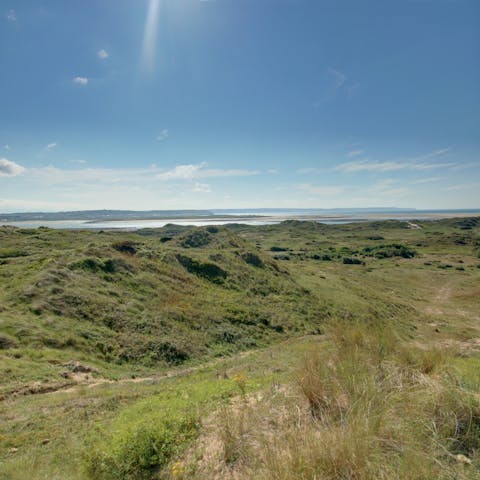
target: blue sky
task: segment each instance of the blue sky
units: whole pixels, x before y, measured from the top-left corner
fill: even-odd
[[[0,211],[51,210],[114,208],[137,209],[295,207],[318,208],[391,206],[425,208],[480,208],[480,2],[476,0],[95,0],[0,0]]]

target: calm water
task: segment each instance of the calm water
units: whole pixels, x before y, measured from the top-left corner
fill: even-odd
[[[90,222],[86,220],[31,221],[5,222],[4,225],[10,225],[27,228],[36,228],[43,226],[52,228],[75,229],[111,229],[134,230],[144,228],[158,228],[169,224],[199,226],[212,225],[222,225],[236,223],[251,225],[265,225],[278,223],[282,221],[291,219],[316,221],[327,224],[337,224],[361,221],[393,219],[407,221],[416,219],[420,220],[480,215],[480,209],[474,210],[434,210],[362,209],[351,210],[345,209],[331,210],[309,209],[244,209],[242,210],[212,210],[214,216],[202,218],[185,218],[177,219],[173,218],[149,220],[135,220]]]

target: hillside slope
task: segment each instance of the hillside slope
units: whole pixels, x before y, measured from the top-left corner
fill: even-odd
[[[7,371],[3,373],[19,380],[57,378],[65,362],[74,359],[91,362],[103,368],[121,368],[126,365],[138,368],[177,364],[209,356],[217,356],[269,343],[287,335],[318,332],[326,313],[314,298],[271,258],[261,253],[251,244],[225,228],[208,228],[166,229],[133,233],[80,231],[72,232],[46,229],[26,230],[5,227],[0,229],[0,341]],[[35,364],[35,374],[27,369],[30,362]]]

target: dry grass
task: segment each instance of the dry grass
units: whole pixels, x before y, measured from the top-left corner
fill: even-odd
[[[360,480],[383,479],[387,480],[472,479],[480,477],[480,403],[477,395],[462,388],[448,367],[447,353],[435,350],[425,350],[409,346],[407,356],[405,344],[393,341],[394,336],[380,328],[357,324],[350,326],[350,331],[341,334],[338,326],[332,330],[330,344],[324,349],[317,348],[308,354],[299,369],[292,385],[279,391],[278,387],[259,398],[245,398],[218,412],[202,442],[203,448],[210,449],[208,463],[199,455],[189,478],[215,478],[281,480]]]

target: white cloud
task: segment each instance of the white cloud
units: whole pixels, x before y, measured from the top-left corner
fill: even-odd
[[[362,161],[355,161],[343,163],[337,166],[336,169],[341,171],[350,173],[354,172],[367,171],[378,171],[382,172],[395,170],[399,170],[407,167],[407,165],[402,163],[390,161],[388,162],[373,162],[364,160]]]
[[[70,160],[70,163],[79,164],[86,164],[87,162],[86,160],[82,159],[73,159],[75,160]]]
[[[196,182],[195,182],[193,190],[194,192],[207,193],[211,193],[211,189],[210,185],[202,183]]]
[[[342,72],[338,70],[337,70],[330,67],[326,71],[333,77],[335,85],[337,89],[343,86],[347,80],[347,76]]]
[[[104,60],[108,58],[109,57],[109,53],[104,49],[102,49],[97,52],[98,59],[99,57],[102,60]]]
[[[310,167],[306,167],[308,168],[301,168],[297,170],[297,173],[320,173],[321,170],[318,168]]]
[[[11,9],[7,12],[6,17],[7,21],[12,22],[16,22],[17,20],[17,18],[15,10]]]
[[[307,183],[303,183],[305,184],[300,184],[296,185],[297,189],[316,195],[323,195],[327,196],[332,195],[337,195],[345,191],[345,187],[341,186],[317,186]]]
[[[0,211],[7,213],[12,211],[12,213],[25,211],[29,212],[36,211],[43,211],[76,210],[85,208],[85,205],[76,203],[62,202],[57,202],[41,201],[10,198],[0,198]]]
[[[472,182],[470,183],[465,183],[454,185],[452,185],[446,188],[446,190],[451,191],[476,189],[476,190],[480,189],[480,182]]]
[[[162,130],[161,130],[160,134],[156,137],[157,141],[161,141],[159,142],[166,140],[169,136],[170,134],[168,129],[164,129]]]
[[[391,161],[377,162],[366,160],[361,160],[348,162],[337,165],[336,170],[338,170],[349,173],[362,172],[383,172],[403,170],[412,170],[416,171],[429,170],[441,168],[447,168],[456,166],[457,162],[435,162],[427,161],[439,156],[441,156],[448,152],[451,149],[439,149],[424,155],[401,161]]]
[[[332,67],[328,67],[326,71],[328,75],[328,84],[325,89],[321,99],[313,103],[313,107],[317,108],[326,103],[333,101],[337,98],[346,98],[349,100],[353,97],[361,85],[357,82],[353,82],[349,81],[347,75],[341,71]]]
[[[47,144],[47,146],[45,147],[47,151],[51,151],[55,149],[57,147],[57,143],[56,142],[52,142],[52,143]]]
[[[364,153],[363,150],[352,150],[354,151],[350,151],[347,155],[349,157],[354,157],[360,155]]]
[[[196,165],[191,164],[189,165],[181,165],[177,166],[170,170],[165,171],[157,175],[156,178],[163,180],[186,180],[190,179],[199,178],[199,174],[200,170],[206,164],[202,164]]]
[[[18,164],[5,158],[0,158],[0,177],[11,177],[19,175],[25,171],[25,168]]]
[[[444,177],[429,177],[427,178],[419,179],[412,182],[412,184],[421,184],[432,183],[440,181],[444,179]]]
[[[73,78],[73,83],[78,84],[76,85],[86,86],[90,80],[86,77],[77,76]]]
[[[12,149],[10,145],[9,144],[5,144],[4,147],[4,148],[6,151],[10,151]]]
[[[231,177],[255,175],[259,173],[258,171],[238,169],[212,169],[206,168],[207,164],[204,162],[200,164],[179,165],[170,170],[164,171],[159,173],[155,178],[162,180],[189,180],[201,178],[224,177]]]

